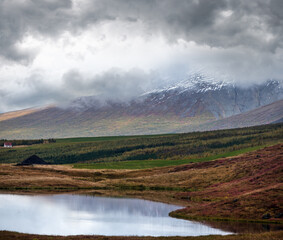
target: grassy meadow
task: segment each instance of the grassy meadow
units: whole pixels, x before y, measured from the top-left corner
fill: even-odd
[[[213,131],[207,132],[198,132],[179,134],[149,135],[137,136],[100,137],[82,138],[76,138],[56,139],[56,143],[36,144],[24,146],[20,146],[10,149],[4,148],[0,148],[0,163],[17,163],[34,154],[53,164],[73,164],[77,168],[95,168],[100,169],[104,168],[123,169],[143,169],[147,168],[168,166],[184,164],[192,162],[207,161],[223,157],[233,156],[258,149],[263,147],[282,142],[283,136],[283,124],[269,125],[238,129]]]
[[[162,160],[164,159],[150,160],[143,160],[121,161],[106,162],[94,163],[80,163],[74,164],[74,167],[84,169],[82,168],[91,169],[147,169],[157,167],[162,167],[179,165],[191,163],[208,161],[217,159],[222,158],[235,156],[241,154],[243,154],[247,152],[254,151],[262,148],[265,146],[256,146],[254,147],[245,148],[238,150],[224,153],[201,158],[191,159],[182,159],[172,160],[168,159]]]

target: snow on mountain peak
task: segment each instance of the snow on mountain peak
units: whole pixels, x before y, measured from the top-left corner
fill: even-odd
[[[214,77],[199,73],[194,73],[196,74],[188,75],[190,76],[186,79],[177,83],[171,84],[167,87],[162,88],[160,89],[156,89],[149,92],[144,93],[143,96],[149,94],[161,92],[176,91],[182,92],[190,90],[194,90],[196,92],[201,92],[214,91],[222,89],[223,87],[231,85],[234,86],[234,84],[226,80],[219,80]]]

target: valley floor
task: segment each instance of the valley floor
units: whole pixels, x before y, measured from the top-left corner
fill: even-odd
[[[234,157],[220,159],[207,162],[193,163],[186,165],[174,166],[141,170],[109,170],[75,169],[70,165],[57,165],[17,167],[10,164],[1,164],[0,173],[0,186],[1,192],[9,192],[25,194],[41,193],[42,194],[66,192],[88,193],[96,195],[122,196],[142,198],[157,201],[178,204],[185,207],[170,214],[174,217],[203,220],[207,219],[216,220],[230,220],[240,222],[246,222],[250,221],[272,223],[283,223],[282,215],[283,211],[283,143]],[[244,233],[236,236],[184,238],[187,239],[282,239],[283,231],[266,233]],[[9,232],[0,232],[0,239],[78,239],[73,237],[63,238],[25,235]],[[108,239],[108,237],[95,238],[86,236],[79,239]],[[233,230],[233,223],[228,230]],[[142,238],[126,238],[130,239],[144,239]],[[116,240],[125,238],[112,238]],[[183,238],[170,238],[174,239],[185,239]]]

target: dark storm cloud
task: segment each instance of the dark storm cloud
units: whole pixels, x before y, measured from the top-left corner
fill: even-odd
[[[169,40],[174,41],[180,37],[189,41],[193,41],[213,47],[223,47],[225,48],[238,46],[242,46],[269,51],[276,51],[277,47],[282,47],[283,35],[283,15],[282,17],[283,7],[282,0],[257,0],[251,1],[241,0],[237,1],[229,0],[185,0],[173,1],[169,0],[157,1],[133,1],[121,0],[113,1],[105,1],[109,4],[103,9],[107,15],[123,19],[136,19],[142,21],[147,27],[151,34],[155,32],[164,34]],[[230,11],[231,16],[225,17],[225,11]],[[270,38],[266,39],[266,34],[270,34]],[[99,1],[99,5],[107,3]],[[92,4],[95,8],[96,1]],[[91,9],[87,15],[90,15]]]
[[[212,47],[225,48],[243,46],[254,49],[273,53],[283,46],[283,0],[255,0],[251,1],[243,0],[180,0],[176,1],[168,0],[111,0],[81,1],[77,2],[69,0],[43,0],[39,1],[33,0],[0,0],[0,53],[3,59],[22,62],[26,62],[32,59],[34,53],[26,49],[20,49],[17,44],[28,34],[49,37],[56,37],[62,33],[68,31],[72,33],[85,29],[99,22],[109,21],[114,23],[118,20],[133,23],[140,22],[144,25],[146,30],[140,32],[141,35],[150,36],[156,34],[162,34],[170,41],[174,42],[179,38],[183,38],[188,41],[194,41],[199,44],[204,44]],[[225,17],[224,11],[231,11],[231,16]]]
[[[70,10],[72,5],[71,0],[62,0],[58,1],[42,0],[44,1],[28,0],[23,1],[17,0],[0,0],[0,53],[2,57],[7,60],[22,62],[24,63],[32,59],[34,55],[33,52],[28,49],[21,49],[18,45],[27,34],[45,36],[55,36],[60,33],[63,29],[67,30],[70,18],[68,10]]]

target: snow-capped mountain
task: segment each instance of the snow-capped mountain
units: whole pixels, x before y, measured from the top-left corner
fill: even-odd
[[[19,117],[12,118],[10,114],[8,119],[0,114],[0,133],[3,138],[22,138],[88,136],[117,135],[150,134],[187,131],[214,129],[208,122],[221,129],[221,125],[213,124],[216,120],[228,118],[224,125],[230,128],[237,126],[249,126],[274,122],[283,118],[283,89],[282,81],[270,80],[264,83],[243,88],[226,81],[222,81],[196,74],[185,80],[159,89],[153,90],[127,102],[110,101],[102,102],[96,97],[82,97],[75,100],[66,107],[50,107],[23,114]],[[234,114],[239,117],[229,120]],[[248,112],[259,108],[259,111]],[[242,123],[236,124],[237,120]]]
[[[158,89],[145,93],[144,95],[152,93],[160,92],[164,92],[174,90],[186,91],[190,90],[194,90],[198,92],[205,92],[211,90],[218,90],[226,86],[231,85],[235,85],[227,80],[225,81],[221,80],[217,80],[213,77],[209,76],[199,73],[194,73],[196,74],[189,75],[186,79],[170,85],[164,88]]]
[[[245,88],[239,87],[232,83],[221,81],[215,81],[215,79],[210,78],[206,78],[200,75],[198,75],[166,88],[149,92],[143,95],[145,98],[144,103],[152,110],[163,109],[166,111],[171,109],[180,116],[185,117],[192,117],[202,113],[212,114],[216,119],[223,118],[248,111],[271,103],[283,99],[283,86],[282,81],[270,80],[262,84],[250,86]]]
[[[69,105],[69,109],[76,111],[110,111],[111,113],[122,112],[128,115],[137,116],[161,115],[162,116],[169,115],[183,118],[203,115],[207,117],[209,116],[216,119],[220,119],[248,111],[271,103],[283,99],[283,86],[282,82],[274,80],[270,80],[262,84],[250,86],[245,88],[236,86],[234,83],[225,81],[218,81],[214,78],[205,76],[200,74],[196,74],[191,76],[187,79],[160,89],[156,89],[146,93],[129,102],[116,102],[110,101],[102,103],[95,97],[83,97],[74,101]]]

